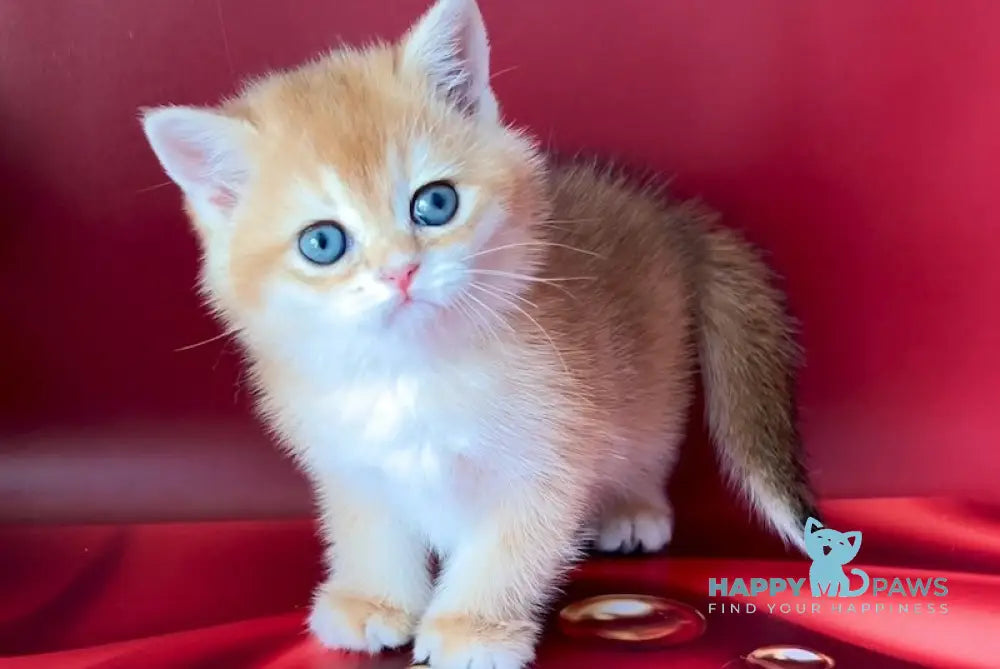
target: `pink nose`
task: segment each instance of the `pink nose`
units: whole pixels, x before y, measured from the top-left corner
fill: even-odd
[[[404,294],[408,293],[414,277],[420,266],[416,263],[410,263],[398,268],[390,270],[381,270],[381,277],[384,281],[395,284]]]

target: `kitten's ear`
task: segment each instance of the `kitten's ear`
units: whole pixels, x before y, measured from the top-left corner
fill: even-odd
[[[251,163],[246,148],[254,130],[248,122],[206,109],[186,107],[163,107],[143,111],[142,122],[147,139],[167,175],[179,186],[202,217],[210,217],[219,221],[226,221],[243,193],[251,171]]]
[[[862,536],[861,531],[852,531],[848,532],[844,532],[843,535],[855,551],[856,552],[860,547]]]
[[[805,533],[806,535],[810,534],[823,527],[821,522],[815,518],[809,517],[806,522],[805,527]]]
[[[413,26],[403,40],[402,46],[404,62],[409,67],[415,68],[429,78],[433,87],[465,113],[494,121],[498,115],[497,104],[489,84],[489,44],[482,16],[475,0],[438,0],[434,6]]]

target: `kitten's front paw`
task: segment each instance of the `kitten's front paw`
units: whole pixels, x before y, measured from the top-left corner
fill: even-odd
[[[422,623],[416,637],[414,656],[416,662],[429,664],[433,669],[522,669],[532,663],[539,627],[531,621],[492,621],[461,615],[431,617]]]
[[[602,552],[619,552],[630,553],[638,550],[642,552],[656,552],[664,548],[671,541],[673,529],[673,515],[670,507],[664,508],[637,506],[625,506],[604,515],[599,523],[595,540],[595,547]]]
[[[308,623],[310,631],[325,647],[343,650],[377,653],[385,649],[393,649],[406,645],[413,637],[415,618],[404,611],[380,601],[323,586],[316,593]]]

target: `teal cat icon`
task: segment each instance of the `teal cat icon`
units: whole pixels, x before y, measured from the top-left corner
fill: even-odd
[[[840,532],[831,528],[826,528],[817,519],[810,517],[805,524],[804,539],[807,553],[813,561],[809,571],[809,577],[812,594],[816,598],[825,595],[829,597],[856,597],[865,593],[869,587],[870,581],[868,574],[861,569],[853,568],[851,573],[862,578],[862,585],[857,589],[850,589],[849,576],[845,573],[844,566],[856,557],[861,545],[862,535],[861,531]]]

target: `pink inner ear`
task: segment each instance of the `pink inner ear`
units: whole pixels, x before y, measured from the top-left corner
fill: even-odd
[[[183,141],[172,135],[168,135],[166,143],[173,163],[181,174],[191,182],[208,182],[208,161],[205,151],[189,142]]]
[[[180,135],[168,136],[167,145],[175,167],[188,183],[200,185],[207,188],[209,202],[214,206],[224,211],[228,211],[234,208],[237,202],[237,194],[232,188],[219,183],[213,177],[210,164],[211,160],[208,152],[196,144],[180,139]]]

